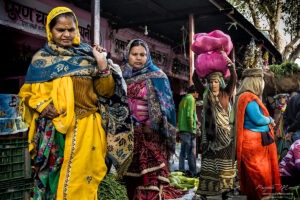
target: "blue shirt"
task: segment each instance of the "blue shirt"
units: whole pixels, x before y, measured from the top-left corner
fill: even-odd
[[[246,113],[244,121],[244,126],[245,128],[255,132],[265,132],[269,131],[269,129],[268,125],[271,121],[272,120],[268,117],[264,116],[264,115],[261,109],[256,101],[255,100],[250,102],[249,102],[246,108]]]

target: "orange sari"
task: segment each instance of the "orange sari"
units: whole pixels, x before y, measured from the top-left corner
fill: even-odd
[[[240,119],[236,121],[237,145],[237,160],[239,179],[240,186],[241,192],[247,196],[248,200],[258,200],[265,196],[271,195],[272,193],[281,192],[281,183],[278,165],[277,152],[275,142],[267,146],[262,146],[261,132],[254,132],[244,128],[244,119],[246,107],[248,103],[254,100],[258,103],[263,112],[265,116],[269,116],[268,110],[259,98],[254,94],[249,92],[245,92],[240,96],[238,100],[237,113],[236,119]],[[271,133],[274,138],[274,130],[270,126]]]

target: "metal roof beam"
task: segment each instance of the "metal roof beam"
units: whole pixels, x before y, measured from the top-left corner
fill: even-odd
[[[183,13],[188,13],[180,16],[171,17],[167,18],[156,17],[148,18],[148,20],[138,20],[130,22],[123,20],[119,18],[115,20],[112,21],[115,23],[112,23],[112,28],[120,29],[123,28],[130,28],[140,26],[156,24],[160,24],[172,22],[177,21],[184,21],[184,20],[188,21],[189,17],[189,13],[193,13],[191,12],[180,12]],[[207,17],[212,16],[218,13],[219,12],[214,12],[208,11],[200,13],[199,14],[199,10],[198,13],[194,13],[194,17],[196,18],[203,17]]]

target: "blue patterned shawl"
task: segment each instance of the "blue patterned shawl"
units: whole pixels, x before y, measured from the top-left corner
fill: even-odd
[[[66,76],[95,76],[97,69],[97,65],[96,61],[93,56],[92,52],[92,48],[89,44],[82,43],[77,47],[72,47],[66,48],[60,47],[50,42],[45,44],[44,48],[40,49],[34,56],[30,65],[28,69],[25,81],[27,83],[33,83],[49,81],[56,78]]]
[[[148,103],[151,127],[154,131],[159,131],[159,133],[166,137],[173,137],[176,125],[176,112],[173,97],[168,78],[164,72],[153,64],[148,46],[143,40],[135,39],[131,40],[127,46],[125,54],[125,64],[122,66],[123,76],[127,84],[128,84],[145,80],[148,88],[153,87],[156,95],[151,94],[151,91],[148,95]],[[145,64],[142,68],[138,69],[134,69],[128,62],[129,54],[129,49],[132,43],[137,40],[138,40],[144,44],[146,48],[147,56],[147,60]],[[162,118],[162,122],[157,119],[157,113],[153,113],[151,109],[153,103],[159,102]]]

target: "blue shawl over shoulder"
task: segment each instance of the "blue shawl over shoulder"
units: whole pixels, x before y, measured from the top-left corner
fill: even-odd
[[[171,136],[175,133],[172,133],[176,126],[176,112],[173,97],[168,78],[164,72],[153,64],[150,54],[149,49],[146,49],[147,53],[147,60],[145,64],[142,68],[138,69],[134,69],[128,62],[129,48],[131,44],[134,40],[132,40],[127,47],[126,61],[125,66],[124,64],[122,68],[124,80],[129,83],[146,80],[150,79],[155,91],[155,95],[148,94],[148,104],[150,109],[151,107],[151,98],[157,98],[160,106],[162,117],[163,122],[155,120],[155,113],[151,113],[151,108],[149,111],[151,126],[152,130],[156,130],[160,129],[160,133],[167,137]],[[147,47],[146,43],[140,39],[140,41]]]

